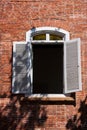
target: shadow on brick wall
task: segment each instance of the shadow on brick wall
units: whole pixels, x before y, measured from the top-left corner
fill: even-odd
[[[66,125],[66,129],[69,130],[87,130],[87,95],[84,100],[80,102],[80,106],[78,110],[78,113],[76,115],[72,116],[73,117],[69,119]]]
[[[28,99],[26,99],[20,96],[21,97],[12,97],[9,104],[5,106],[1,106],[0,113],[0,130],[18,130],[16,129],[21,130],[33,130],[37,127],[43,127],[45,122],[46,122],[47,118],[47,113],[46,108],[45,106],[41,106],[39,103],[33,104],[29,103]]]
[[[3,91],[1,90],[2,93],[0,93],[0,100],[4,100],[2,101],[2,105],[0,101],[0,130],[33,130],[37,127],[43,127],[47,119],[47,114],[46,107],[42,105],[41,105],[37,102],[33,104],[29,102],[28,98],[25,98],[24,95],[12,95],[12,93],[10,93],[11,86],[9,85],[9,89],[8,91],[10,92],[7,92],[6,86],[8,82],[9,82],[10,85],[12,79],[11,72],[9,72],[7,71],[9,76],[8,78],[9,80],[7,83],[7,78],[6,80],[6,84],[4,88],[3,87]],[[20,63],[26,66],[26,62],[24,61],[28,59],[25,56],[26,52],[24,49],[23,56],[21,57],[19,56],[17,57],[19,62],[22,62]],[[21,73],[23,68],[19,67],[18,69],[18,73]],[[9,103],[6,103],[7,97],[9,101],[10,99]],[[12,65],[12,58],[11,61],[9,61]],[[2,84],[4,84],[4,78]],[[9,93],[8,95],[6,94]],[[24,60],[23,58],[24,56]],[[20,82],[19,83],[20,85]],[[20,89],[21,91],[21,88]]]

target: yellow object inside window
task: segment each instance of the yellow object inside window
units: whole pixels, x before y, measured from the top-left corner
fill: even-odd
[[[50,40],[63,40],[63,38],[61,36],[53,34],[50,34]]]
[[[46,40],[46,34],[41,34],[33,36],[33,40]]]

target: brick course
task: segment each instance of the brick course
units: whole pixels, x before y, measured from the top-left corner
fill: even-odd
[[[86,121],[87,103],[86,99],[87,91],[87,71],[86,73],[87,67],[87,13],[87,0],[33,0],[1,0],[0,3],[0,130],[5,130],[3,129],[12,130],[64,130],[68,129],[72,130],[72,124],[74,126],[73,127],[77,127],[80,129],[87,127],[86,125],[87,119]],[[83,91],[81,92],[77,92],[75,95],[75,99],[74,103],[70,102],[65,103],[61,101],[51,102],[40,102],[30,101],[22,95],[12,95],[11,91],[12,67],[12,45],[13,41],[25,41],[25,36],[27,31],[31,29],[33,26],[36,27],[50,26],[55,27],[62,28],[70,32],[70,37],[71,39],[79,37],[81,38],[81,50],[82,72],[82,79]],[[71,120],[71,125],[69,124]]]

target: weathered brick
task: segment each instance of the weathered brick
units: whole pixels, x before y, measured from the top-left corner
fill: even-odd
[[[83,126],[86,122],[82,119],[86,117],[87,107],[86,109],[87,103],[86,99],[87,91],[87,0],[47,0],[1,0],[0,3],[0,124],[1,122],[0,128],[1,130],[5,129],[12,130],[27,130],[25,129],[34,130],[66,130],[66,126],[69,127],[67,124],[71,121],[72,125]],[[31,29],[33,26],[37,27],[50,26],[55,27],[62,28],[70,32],[70,38],[73,39],[79,37],[81,38],[81,50],[82,72],[82,82],[83,90],[82,92],[78,92],[75,94],[75,98],[74,105],[70,102],[64,103],[66,102],[55,102],[51,104],[50,102],[45,102],[43,106],[41,104],[37,104],[37,102],[31,102],[25,98],[24,99],[24,95],[15,95],[15,96],[11,93],[12,85],[12,46],[13,41],[26,41],[25,36],[27,31]],[[76,115],[76,120],[72,118]],[[78,122],[78,119],[79,115],[81,116]],[[81,121],[82,124],[78,124],[79,121]],[[75,124],[76,122],[77,120],[77,124]],[[71,127],[70,130],[72,129]]]

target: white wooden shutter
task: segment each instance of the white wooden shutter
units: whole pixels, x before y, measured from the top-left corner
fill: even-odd
[[[64,43],[64,83],[65,87],[64,90],[65,88],[65,93],[75,92],[78,91],[82,90],[81,77],[81,62],[80,58],[81,60],[80,53],[81,53],[80,50],[80,39],[78,38],[73,40],[67,41]]]
[[[12,92],[15,93],[31,93],[31,50],[30,45],[25,42],[14,42],[13,45],[13,71],[12,86]]]

